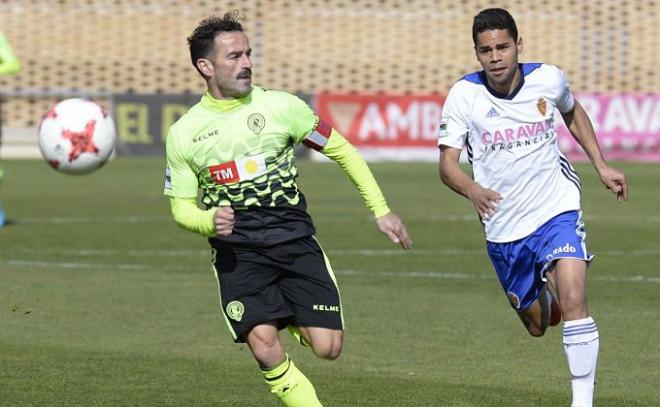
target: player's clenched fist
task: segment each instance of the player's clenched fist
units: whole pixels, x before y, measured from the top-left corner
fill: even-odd
[[[216,211],[214,215],[214,224],[217,235],[222,236],[227,236],[231,234],[233,230],[234,224],[234,210],[230,207],[224,206],[226,207],[219,207]]]

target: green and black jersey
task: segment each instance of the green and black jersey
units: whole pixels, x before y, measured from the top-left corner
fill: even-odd
[[[339,163],[356,185],[377,218],[390,211],[367,166],[350,144],[317,116],[306,103],[290,93],[254,87],[251,93],[242,99],[228,100],[216,100],[208,93],[170,128],[166,143],[167,159],[165,194],[173,198],[173,211],[177,219],[174,201],[198,199],[206,209],[230,205],[234,210],[235,222],[232,234],[226,237],[214,236],[212,241],[253,246],[266,246],[314,234],[314,226],[306,210],[306,201],[296,182],[298,171],[295,165],[294,145],[303,143],[322,152]],[[201,233],[212,232],[212,218],[204,215],[201,222],[211,222],[210,228],[190,228]]]

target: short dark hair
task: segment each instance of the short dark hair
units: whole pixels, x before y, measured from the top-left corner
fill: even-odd
[[[222,18],[215,16],[209,17],[201,21],[187,40],[189,46],[191,61],[197,70],[197,60],[201,58],[205,58],[212,54],[214,44],[214,40],[217,34],[224,32],[243,32],[243,28],[240,22],[239,10],[234,10],[225,14]]]
[[[506,29],[511,37],[516,41],[518,40],[518,30],[514,19],[509,12],[501,8],[489,8],[481,11],[474,17],[472,29],[472,35],[474,44],[477,45],[477,35],[485,31],[500,29]]]

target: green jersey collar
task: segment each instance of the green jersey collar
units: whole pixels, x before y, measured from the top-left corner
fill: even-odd
[[[242,98],[234,99],[216,99],[207,91],[203,96],[201,100],[201,105],[211,110],[221,112],[226,112],[247,104],[251,101],[251,93],[246,96]]]

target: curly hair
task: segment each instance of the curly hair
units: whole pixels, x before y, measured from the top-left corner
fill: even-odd
[[[197,70],[197,61],[201,58],[205,58],[211,55],[214,49],[214,40],[217,34],[224,32],[243,32],[242,24],[238,21],[241,19],[238,10],[234,10],[225,14],[222,18],[215,16],[208,17],[200,22],[193,32],[187,39],[190,52],[191,61]]]

